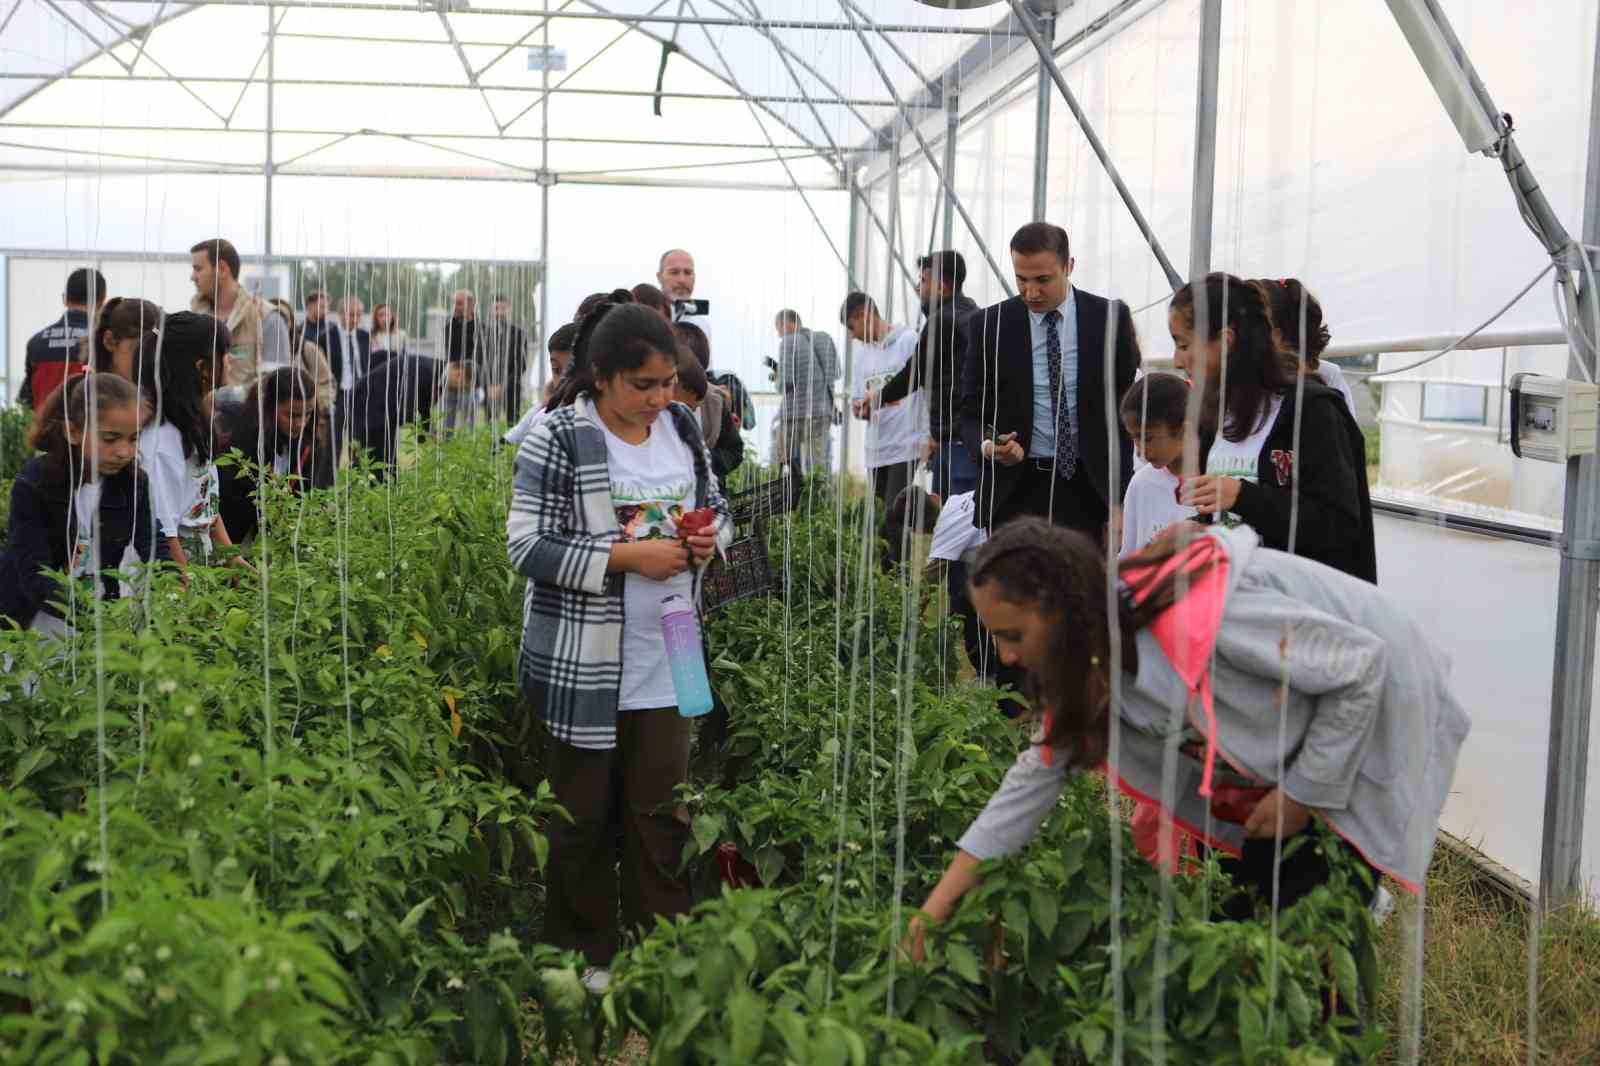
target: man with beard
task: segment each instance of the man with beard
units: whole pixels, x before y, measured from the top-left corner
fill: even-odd
[[[875,394],[868,392],[869,405],[896,403],[921,388],[928,414],[933,491],[943,499],[976,489],[978,470],[960,431],[961,373],[968,345],[967,318],[978,309],[976,303],[962,293],[966,272],[964,258],[955,250],[944,250],[919,258],[919,299],[926,318],[914,352],[900,371]]]

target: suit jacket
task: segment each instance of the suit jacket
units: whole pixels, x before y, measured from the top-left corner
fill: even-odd
[[[968,346],[961,387],[961,429],[964,440],[978,462],[980,473],[974,524],[1000,524],[1013,516],[1007,505],[1024,465],[1007,467],[982,457],[984,426],[993,425],[998,433],[1014,432],[1026,452],[1033,435],[1033,345],[1027,307],[1019,296],[976,312],[967,322]],[[1105,352],[1111,301],[1081,289],[1074,290],[1078,345],[1077,404],[1079,469],[1108,507],[1119,505],[1131,474],[1133,457],[1132,441],[1122,428],[1116,412],[1142,360],[1129,309],[1119,301],[1114,350],[1112,404],[1108,413],[1105,395]],[[1107,417],[1117,426],[1119,483],[1108,484]]]
[[[341,326],[333,325],[325,331],[327,343],[323,345],[335,386],[339,386],[343,379],[344,345],[345,332]],[[352,376],[357,382],[366,375],[370,367],[371,335],[366,329],[358,328],[352,333],[356,358]]]

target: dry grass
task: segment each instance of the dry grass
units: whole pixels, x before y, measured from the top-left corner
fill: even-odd
[[[1528,1062],[1529,1013],[1528,990],[1530,932],[1528,910],[1487,887],[1467,860],[1440,848],[1430,869],[1424,937],[1422,1062],[1429,1064],[1485,1064],[1491,1066],[1525,1066]],[[1538,962],[1537,1062],[1562,1065],[1600,1063],[1600,920],[1590,911],[1556,915],[1542,924]],[[1379,951],[1384,983],[1380,993],[1379,1018],[1392,1034],[1397,1031],[1406,963],[1401,941],[1402,922],[1398,914],[1381,929]],[[1398,1061],[1398,1040],[1392,1040],[1388,1061]]]

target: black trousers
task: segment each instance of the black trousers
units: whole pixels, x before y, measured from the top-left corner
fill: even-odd
[[[1101,545],[1109,513],[1107,506],[1081,466],[1070,479],[1057,477],[1049,462],[1024,459],[1012,491],[994,515],[993,529],[1014,518],[1025,516],[1046,517],[1052,524],[1082,532]],[[985,635],[986,651],[996,681],[999,685],[1023,689],[1026,680],[1025,671],[1001,662],[991,639]],[[999,708],[1009,717],[1017,717],[1024,709],[1014,701],[1004,699]]]
[[[963,644],[970,663],[980,679],[993,676],[997,664],[992,646],[988,642],[968,593],[968,568],[965,562],[956,560],[948,563],[946,572],[948,593],[951,613],[961,620],[963,629]]]
[[[888,512],[895,499],[906,489],[909,483],[910,463],[895,463],[871,469],[872,488],[878,501],[879,530],[886,543],[881,559],[882,567],[887,570],[900,561],[902,552],[902,539],[900,527],[890,528],[888,521]],[[908,514],[905,521],[910,522],[913,516]]]
[[[1366,886],[1356,885],[1363,903],[1370,905],[1375,895],[1379,876],[1354,847],[1342,839],[1303,832],[1283,841],[1284,857],[1278,865],[1278,902],[1280,909],[1290,906],[1330,879],[1334,858],[1329,849],[1335,850],[1369,872],[1371,881]],[[1237,892],[1217,904],[1216,911],[1218,918],[1236,921],[1253,919],[1258,905],[1270,906],[1273,899],[1274,860],[1279,852],[1272,838],[1250,838],[1245,841],[1240,858],[1222,855],[1218,863],[1233,879]]]

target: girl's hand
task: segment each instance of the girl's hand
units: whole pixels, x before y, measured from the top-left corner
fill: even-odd
[[[635,542],[625,546],[628,550],[625,569],[653,580],[664,581],[688,571],[690,564],[690,552],[684,543],[669,538]]]
[[[927,929],[926,920],[920,915],[913,917],[908,925],[907,932],[901,943],[901,950],[911,962],[921,963],[926,960],[926,950],[925,941]]]
[[[685,539],[693,560],[697,564],[703,564],[709,562],[715,553],[717,545],[717,535],[713,532],[688,535]]]
[[[1310,809],[1290,798],[1279,789],[1275,788],[1261,799],[1249,816],[1244,825],[1246,835],[1252,837],[1285,839],[1305,829],[1309,823],[1311,815]]]
[[[1211,475],[1202,475],[1184,480],[1180,502],[1194,506],[1203,514],[1215,514],[1232,510],[1238,499],[1241,482],[1236,478]]]

